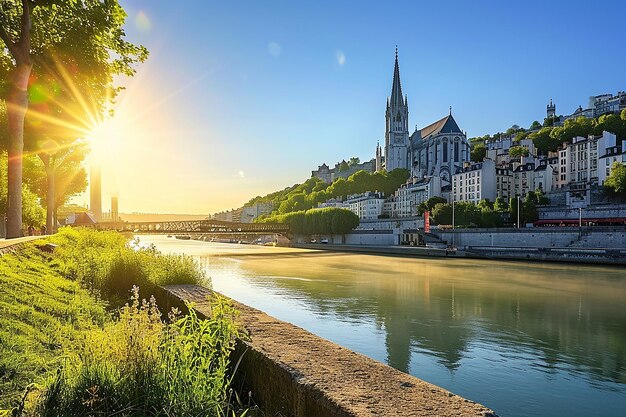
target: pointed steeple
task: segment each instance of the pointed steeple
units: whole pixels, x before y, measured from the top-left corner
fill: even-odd
[[[395,62],[393,80],[391,96],[390,101],[391,106],[402,106],[404,103],[401,86],[399,70],[398,55],[398,50],[396,44],[395,57]]]

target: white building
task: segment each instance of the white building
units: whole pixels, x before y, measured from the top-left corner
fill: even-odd
[[[513,171],[513,196],[517,196],[524,197],[530,191],[534,191],[535,166],[534,162],[525,162],[517,166]]]
[[[242,208],[240,221],[244,223],[250,223],[260,216],[272,212],[273,208],[273,204],[270,202],[265,203],[261,202],[260,203],[256,203],[250,206],[245,206]]]
[[[454,202],[465,201],[477,203],[484,199],[487,199],[492,202],[496,200],[497,195],[495,162],[486,158],[484,161],[479,163],[469,164],[465,167],[458,170],[452,177],[452,190],[451,197]]]
[[[599,157],[598,168],[598,184],[603,185],[610,174],[614,163],[618,162],[626,165],[626,140],[618,141],[615,135],[607,132],[603,132],[603,136],[599,141],[599,146],[598,153]]]
[[[533,190],[536,191],[540,189],[545,193],[549,193],[556,187],[559,167],[558,157],[550,157],[539,160],[535,168],[533,179]]]
[[[508,201],[513,195],[513,176],[511,170],[508,168],[502,168],[496,167],[495,171],[496,179],[496,198],[500,197]]]
[[[386,201],[392,205],[385,205],[384,211],[394,218],[398,218],[409,217],[418,215],[418,206],[432,197],[441,195],[441,181],[440,177],[432,177],[419,180],[415,178],[404,184],[396,191],[394,198]]]
[[[345,207],[358,215],[360,219],[372,220],[377,219],[383,214],[383,208],[385,199],[382,193],[374,192],[368,192],[349,196],[344,203]]]

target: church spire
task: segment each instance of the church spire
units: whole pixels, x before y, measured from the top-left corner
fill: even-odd
[[[398,50],[396,44],[395,57],[395,62],[393,80],[391,98],[389,103],[393,106],[402,106],[404,103],[401,86],[399,70],[398,55]]]

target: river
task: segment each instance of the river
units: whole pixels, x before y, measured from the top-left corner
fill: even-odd
[[[207,270],[215,290],[285,321],[295,324],[325,338],[494,409],[501,417],[524,417],[626,416],[626,269],[612,267],[454,259],[421,259],[177,240],[163,236],[141,236],[142,242],[153,243],[162,252],[185,253],[198,257]]]

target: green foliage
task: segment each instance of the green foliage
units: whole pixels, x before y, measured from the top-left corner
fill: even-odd
[[[501,197],[497,197],[494,203],[494,207],[493,208],[496,212],[500,213],[504,213],[509,211],[509,206],[505,199]]]
[[[622,164],[616,161],[611,168],[611,172],[609,176],[604,183],[604,187],[608,189],[609,191],[618,195],[619,196],[626,198],[626,165]]]
[[[21,250],[0,256],[0,409],[16,407],[27,385],[31,383],[41,384],[46,377],[53,375],[58,367],[64,364],[70,354],[76,351],[78,341],[82,340],[88,332],[102,325],[108,319],[103,304],[97,301],[75,281],[68,280],[59,273],[57,260],[54,255],[46,254],[38,250],[33,243],[27,243]]]
[[[482,144],[475,144],[471,149],[470,153],[470,157],[471,161],[476,162],[482,162],[483,160],[486,156],[486,151],[487,151],[486,147]]]
[[[500,227],[503,223],[501,214],[494,209],[494,204],[485,199],[476,204],[462,201],[454,203],[454,228],[477,227]],[[431,213],[433,224],[444,225],[452,225],[452,219],[453,209],[452,204],[446,203],[437,203]]]
[[[529,156],[529,152],[528,148],[521,146],[513,146],[509,148],[509,156],[514,157],[519,157],[523,156],[525,157]]]
[[[544,127],[537,132],[533,132],[527,137],[532,140],[538,153],[545,155],[551,151],[555,151],[562,144],[557,141],[553,140],[551,136],[552,127]]]
[[[549,204],[549,200],[545,194],[540,190],[536,191],[529,191],[526,195],[524,199],[519,201],[520,221],[520,226],[525,224],[534,222],[538,219],[537,208],[538,205],[545,205]],[[511,198],[509,202],[509,208],[510,218],[513,222],[517,223],[518,202],[517,198]]]
[[[296,234],[303,234],[307,235],[316,234],[332,235],[337,234],[343,235],[349,232],[358,226],[359,222],[359,218],[356,214],[349,210],[341,208],[323,208],[321,209],[312,209],[305,211],[300,211],[271,216],[262,220],[262,222],[269,223],[284,223],[289,225],[292,232]]]
[[[229,414],[228,398],[230,357],[236,338],[242,335],[239,327],[235,324],[236,312],[230,302],[219,296],[213,298],[211,304],[211,316],[202,321],[191,307],[188,315],[181,318],[171,317],[174,321],[168,325],[163,323],[154,299],[140,301],[138,288],[134,287],[131,299],[120,311],[119,319],[89,333],[76,360],[60,372],[51,381],[41,404],[42,416],[111,415],[123,414],[129,416],[212,415],[217,416]]]
[[[542,128],[542,124],[538,121],[533,121],[529,128],[529,130],[538,130]]]
[[[190,256],[180,255],[161,254],[153,247],[139,247],[136,241],[131,242],[123,235],[116,232],[103,232],[90,229],[65,227],[60,229],[58,233],[50,237],[51,242],[59,245],[55,251],[56,258],[60,265],[60,270],[64,275],[79,282],[84,286],[98,293],[115,305],[120,305],[135,284],[150,294],[157,285],[208,283],[205,277],[204,269]]]
[[[378,191],[388,195],[392,194],[409,178],[409,171],[405,169],[396,169],[389,173],[385,172],[370,173],[363,170],[358,171],[346,179],[341,177],[329,184],[318,178],[310,178],[305,182],[262,197],[258,196],[250,200],[245,206],[250,206],[256,203],[272,202],[275,210],[268,216],[264,216],[256,221],[261,221],[274,215],[309,210],[317,207],[321,203],[333,198],[342,198],[349,195],[362,193],[370,191]]]
[[[436,205],[441,203],[445,204],[447,201],[444,197],[434,196],[423,202],[418,206],[418,214],[422,216],[425,211],[432,211],[432,210],[435,206]]]

